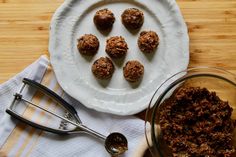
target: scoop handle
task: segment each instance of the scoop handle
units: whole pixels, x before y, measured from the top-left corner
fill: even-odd
[[[64,130],[60,130],[54,129],[47,127],[44,126],[33,122],[24,118],[20,115],[12,110],[8,109],[6,109],[6,112],[14,118],[18,120],[35,128],[45,131],[57,134],[64,135],[69,134],[69,132],[65,130],[64,132]]]
[[[73,106],[72,106],[58,95],[54,92],[48,88],[37,82],[33,80],[26,78],[24,78],[23,81],[23,83],[28,84],[28,85],[37,89],[48,96],[54,100],[58,103],[62,105],[65,109],[75,117],[77,122],[80,123],[82,123],[77,113],[77,112]]]

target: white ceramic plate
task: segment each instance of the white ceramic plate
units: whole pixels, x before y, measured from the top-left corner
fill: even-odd
[[[49,45],[50,59],[59,83],[66,92],[86,106],[95,110],[120,115],[129,115],[137,113],[147,108],[149,102],[154,92],[162,82],[175,73],[182,70],[186,69],[189,62],[189,40],[186,25],[175,0],[98,0],[66,0],[57,10],[52,19],[51,25]],[[95,60],[102,56],[107,56],[105,52],[105,42],[108,37],[118,35],[124,36],[129,46],[129,51],[124,61],[115,64],[116,68],[115,72],[111,80],[107,81],[100,81],[95,78],[91,72],[91,66]],[[143,27],[136,33],[131,33],[122,25],[120,17],[123,11],[131,7],[138,8],[144,12],[145,19]],[[144,30],[152,30],[158,33],[160,40],[160,44],[154,55],[144,55],[139,49],[137,45],[137,41],[139,33]],[[97,36],[100,42],[100,47],[98,52],[94,57],[90,58],[82,56],[77,49],[77,38],[87,33],[91,33]],[[103,34],[97,30],[93,22],[93,17],[96,11],[103,8],[108,8],[113,12],[116,18],[113,28],[109,34]],[[140,61],[145,67],[145,74],[140,84],[131,84],[126,81],[123,76],[123,72],[122,68],[127,61],[136,59]]]

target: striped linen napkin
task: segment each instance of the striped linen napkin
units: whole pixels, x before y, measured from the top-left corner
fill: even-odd
[[[34,157],[92,157],[109,157],[109,156],[104,147],[102,142],[88,135],[82,133],[77,135],[61,136],[48,133],[36,129],[19,122],[10,117],[5,111],[10,104],[13,98],[13,94],[17,91],[22,83],[22,79],[25,77],[32,79],[46,86],[54,91],[59,95],[63,96],[63,98],[71,104],[73,104],[79,115],[83,123],[93,129],[105,135],[117,131],[122,133],[127,137],[129,144],[129,150],[122,156],[129,157],[137,156],[137,148],[141,140],[143,143],[144,129],[144,122],[132,116],[118,116],[102,113],[88,109],[83,106],[78,104],[78,102],[69,96],[62,90],[57,81],[54,74],[48,59],[46,56],[42,56],[25,70],[8,81],[0,85],[0,157],[25,157],[29,156]],[[56,104],[49,100],[41,94],[37,92],[29,92],[27,89],[24,94],[27,99],[48,109],[53,110],[57,108]],[[48,124],[53,123],[46,117],[41,112],[37,112],[31,108],[26,107],[23,114],[28,118],[31,118],[37,121],[48,123]]]

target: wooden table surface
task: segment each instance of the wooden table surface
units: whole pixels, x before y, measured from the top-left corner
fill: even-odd
[[[49,24],[52,16],[57,7],[59,7],[63,0],[0,0],[0,83],[4,82],[22,70],[38,58],[43,54],[48,54],[48,50]],[[222,67],[232,72],[236,73],[236,0],[177,0],[188,27],[190,39],[190,67],[197,66],[213,66]],[[145,114],[141,114],[140,118]]]

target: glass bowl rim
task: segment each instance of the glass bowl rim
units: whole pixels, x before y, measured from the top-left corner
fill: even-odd
[[[181,74],[190,72],[194,72],[194,70],[201,70],[198,72],[202,73],[213,72],[220,72],[229,75],[234,78],[236,79],[236,74],[233,73],[223,68],[219,67],[200,66],[195,66],[197,67],[191,67],[176,73],[170,77],[160,84],[154,93],[150,101],[147,109],[145,115],[145,133],[146,141],[148,145],[148,147],[152,154],[152,155],[156,154],[151,149],[152,146],[149,141],[149,140],[155,145],[156,143],[157,145],[156,140],[152,139],[155,138],[155,133],[153,121],[154,114],[151,110],[152,108],[156,108],[159,106],[156,106],[160,101],[166,93],[168,91],[175,85],[177,85],[182,79],[182,81],[189,78],[187,77],[188,78],[183,77],[186,75],[180,77],[175,80],[164,89],[165,90],[161,92],[153,106],[152,107],[152,102],[155,96],[160,89],[169,81],[175,77]],[[221,76],[217,78],[225,79],[224,80],[229,82],[235,86],[236,86],[236,80],[233,81]],[[148,117],[150,117],[149,113],[151,113],[151,121],[150,122],[147,120],[150,120]],[[148,123],[150,123],[151,128],[148,128]],[[192,77],[197,76],[194,73]],[[148,134],[152,134],[150,138]],[[159,152],[158,148],[154,148]],[[202,70],[209,70],[207,71],[200,71]],[[216,74],[212,76],[217,76],[217,74]],[[161,153],[160,156],[163,156]]]

